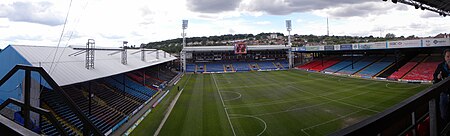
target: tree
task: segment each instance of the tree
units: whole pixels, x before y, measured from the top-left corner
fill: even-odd
[[[417,37],[415,35],[411,35],[406,38],[408,39],[415,39]]]
[[[385,38],[390,39],[391,39],[395,38],[395,34],[391,33],[387,33],[385,37]]]

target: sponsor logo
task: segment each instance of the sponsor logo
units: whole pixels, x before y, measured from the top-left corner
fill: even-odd
[[[441,40],[434,40],[433,42],[434,44],[438,44],[445,43],[447,41]]]
[[[448,41],[442,40],[425,40],[425,46],[430,46],[444,44]]]
[[[370,45],[364,44],[362,44],[358,47],[361,49],[370,49]]]
[[[433,43],[436,44],[439,42],[436,40],[434,40]]]
[[[402,42],[391,42],[390,45],[399,45],[399,46],[403,44]]]

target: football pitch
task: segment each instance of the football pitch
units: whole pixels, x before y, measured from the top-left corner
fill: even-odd
[[[360,121],[376,114],[425,89],[431,85],[396,83],[352,78],[293,70],[287,71],[253,72],[215,74],[188,74],[183,77],[186,82],[181,95],[159,134],[163,136],[182,135],[215,135],[236,136],[247,135],[251,136],[258,135],[272,135],[276,136],[299,135],[326,135]]]

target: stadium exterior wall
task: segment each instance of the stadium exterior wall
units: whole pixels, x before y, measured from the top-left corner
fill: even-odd
[[[14,66],[19,65],[27,65],[32,66],[32,64],[28,61],[15,49],[10,45],[0,52],[0,79],[8,73]],[[9,98],[14,98],[19,100],[23,100],[22,96],[23,91],[22,87],[22,83],[24,79],[25,73],[24,71],[19,71],[13,75],[10,79],[1,86],[0,87],[0,103],[2,103]],[[48,88],[51,88],[49,84],[44,80],[41,80],[41,76],[37,73],[33,72],[31,74],[32,80],[33,80],[44,86]],[[9,108],[14,108],[15,110],[19,110],[12,107]]]
[[[297,52],[305,52],[326,51],[341,51],[362,50],[368,50],[389,49],[411,48],[417,48],[438,47],[449,47],[450,45],[450,39],[448,38],[427,38],[429,39],[408,40],[394,41],[374,42],[366,43],[348,44],[334,45],[334,48],[331,48],[331,46],[327,45],[314,46],[292,47],[292,51]],[[326,49],[324,48],[328,46],[329,48]]]
[[[0,78],[3,78],[12,68],[18,64],[27,65],[31,65],[28,61],[13,48],[11,46],[7,46],[5,49],[0,52]],[[7,99],[11,97],[16,99],[21,100],[22,93],[21,89],[20,91],[22,81],[24,77],[25,72],[23,71],[19,71],[11,77],[4,85],[0,86],[0,103],[2,103]]]

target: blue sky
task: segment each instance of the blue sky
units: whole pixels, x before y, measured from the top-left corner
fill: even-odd
[[[263,32],[281,32],[287,34],[285,26],[285,20],[292,20],[292,34],[309,35],[326,35],[326,19],[329,18],[330,30],[330,35],[368,36],[383,36],[387,33],[393,33],[399,36],[403,35],[432,36],[442,33],[450,33],[450,17],[440,17],[437,13],[415,9],[411,6],[378,0],[246,0],[169,0],[159,1],[137,0],[75,0],[68,11],[70,0],[1,0],[0,5],[0,49],[10,44],[57,46],[62,32],[67,12],[69,12],[66,26],[63,33],[60,46],[75,45],[84,45],[88,39],[92,38],[96,40],[97,46],[103,46],[116,47],[121,46],[122,41],[129,41],[129,45],[138,45],[150,42],[177,38],[181,37],[181,20],[189,19],[189,27],[186,31],[188,37],[248,33],[257,34]]]

